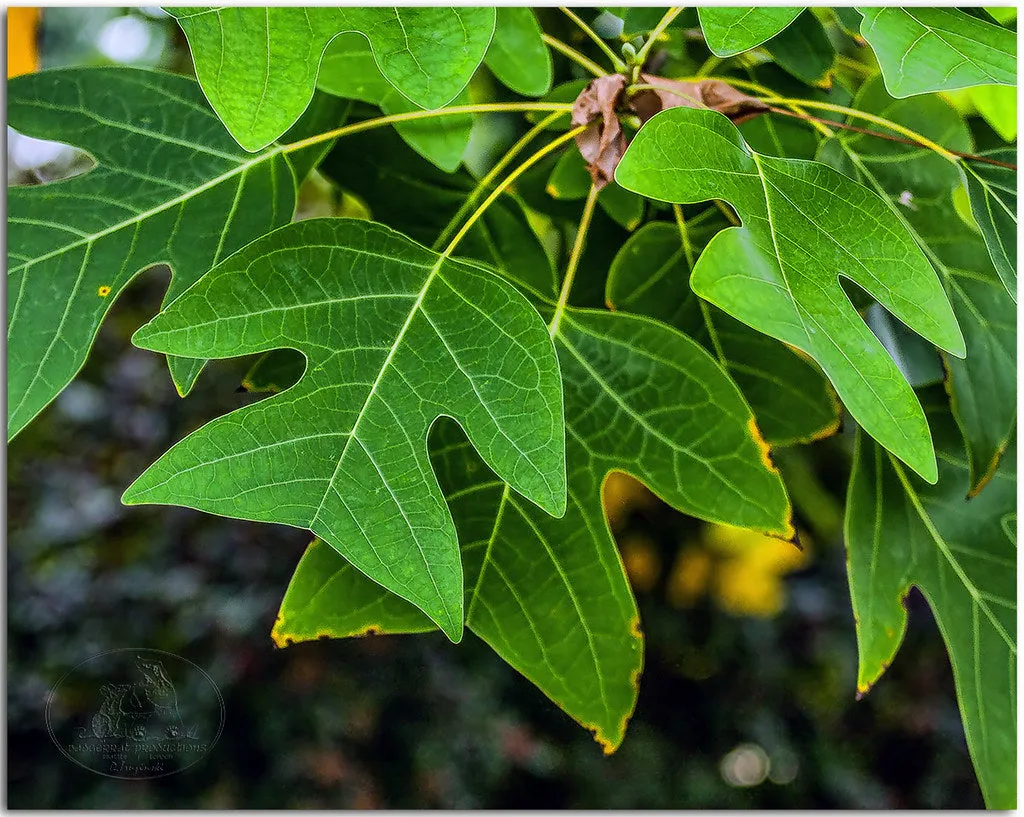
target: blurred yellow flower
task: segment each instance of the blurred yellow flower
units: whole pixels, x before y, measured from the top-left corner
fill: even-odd
[[[681,548],[668,582],[668,602],[677,607],[692,607],[705,593],[709,594],[721,608],[734,615],[761,617],[772,617],[781,612],[785,604],[784,575],[803,568],[810,560],[806,535],[800,540],[805,550],[800,550],[793,544],[748,530],[725,525],[710,525],[703,529],[699,542],[685,545]]]
[[[40,18],[40,9],[33,7],[9,7],[8,12],[8,78],[37,71],[39,67],[38,38],[38,26]]]

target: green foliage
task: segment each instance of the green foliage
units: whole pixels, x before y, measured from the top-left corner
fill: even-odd
[[[561,383],[549,337],[523,296],[489,272],[440,257],[383,227],[349,220],[313,220],[272,232],[212,269],[199,284],[134,335],[136,345],[172,354],[219,359],[288,346],[306,354],[308,374],[286,393],[213,422],[183,440],[146,471],[125,493],[125,503],[182,504],[225,515],[308,528],[334,546],[366,574],[423,609],[455,642],[462,636],[462,571],[455,534],[438,489],[429,474],[425,441],[428,428],[441,413],[456,417],[485,459],[509,484],[554,515],[565,513]]]
[[[197,8],[174,7],[170,10],[179,21],[192,51],[197,77],[214,110],[245,150],[258,151],[287,131],[310,102],[325,47],[341,32],[357,32],[367,39],[382,75],[414,105],[429,108],[447,105],[463,89],[482,60],[494,33],[495,10],[483,8],[375,7],[356,8],[248,7]]]
[[[746,8],[706,7],[698,11],[703,32],[709,48],[716,56],[727,57],[741,53],[764,43],[777,35],[801,15],[803,8],[799,7]]]
[[[846,533],[850,559],[849,575],[860,653],[858,689],[865,694],[892,662],[906,629],[907,613],[902,602],[911,586],[917,586],[928,600],[950,653],[968,743],[988,805],[995,808],[1015,808],[1016,742],[1014,733],[1004,725],[1016,722],[1016,547],[1003,522],[1016,511],[1016,464],[1012,457],[1004,459],[988,488],[974,500],[965,498],[970,482],[962,444],[940,391],[930,393],[929,412],[935,429],[940,462],[939,485],[927,486],[909,475],[896,460],[861,434],[855,454],[846,514]]]
[[[693,203],[721,197],[733,204],[748,226],[724,230],[715,237],[696,264],[690,284],[698,295],[764,333],[804,350],[822,366],[853,416],[867,430],[929,481],[935,482],[936,466],[923,410],[896,365],[857,314],[840,285],[839,275],[854,281],[903,322],[941,348],[963,357],[964,343],[951,308],[930,265],[903,225],[893,219],[882,199],[826,166],[764,156],[748,149],[734,126],[713,112],[677,107],[657,117],[635,137],[615,176],[627,188],[663,201]]]
[[[166,263],[173,273],[161,312],[133,335],[135,345],[167,355],[174,383],[185,396],[208,361],[252,355],[244,390],[269,395],[203,425],[157,459],[123,494],[126,504],[177,504],[233,518],[286,524],[315,534],[291,581],[272,635],[280,646],[318,638],[441,630],[455,643],[467,627],[612,751],[623,741],[637,697],[645,647],[637,603],[602,504],[609,473],[629,473],[677,512],[791,541],[797,533],[786,481],[798,499],[808,480],[775,469],[771,450],[835,436],[846,408],[857,426],[845,519],[850,581],[860,654],[859,689],[865,693],[895,657],[907,622],[901,599],[916,585],[931,603],[952,662],[967,741],[988,804],[1010,808],[1015,800],[1014,456],[1016,424],[1016,146],[998,143],[1015,134],[982,93],[995,133],[951,106],[943,91],[1015,84],[1014,34],[981,10],[841,9],[834,14],[795,8],[603,11],[601,31],[569,39],[554,21],[584,29],[588,21],[518,8],[257,8],[173,9],[192,51],[198,80],[128,68],[69,69],[19,77],[9,84],[9,122],[20,132],[87,150],[96,166],[78,177],[9,190],[8,433],[12,437],[58,395],[80,369],[112,303],[141,271]],[[645,76],[627,69],[626,97],[603,101],[601,123],[570,121],[575,98],[620,53],[646,60]],[[733,124],[727,105],[649,86],[682,77],[686,66],[761,100],[753,118]],[[616,180],[597,190],[575,139],[598,136]],[[346,214],[291,223],[302,193],[321,191],[320,213]],[[876,61],[851,57],[858,27]],[[846,435],[827,444],[842,462]]]
[[[1016,85],[1016,35],[1002,26],[979,19],[955,8],[902,8],[888,7],[859,9],[864,15],[860,30],[878,59],[887,88],[894,97],[901,98],[917,94],[991,84]]]

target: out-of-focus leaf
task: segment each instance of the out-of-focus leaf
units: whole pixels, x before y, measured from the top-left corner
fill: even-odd
[[[776,63],[792,75],[808,85],[830,87],[832,83],[831,75],[835,61],[836,52],[821,23],[810,10],[805,10],[798,18],[765,44],[765,49],[769,52]]]
[[[178,504],[228,516],[305,527],[329,543],[366,574],[423,610],[455,642],[463,630],[462,569],[451,519],[428,463],[426,432],[440,414],[457,418],[484,459],[514,488],[552,514],[565,512],[564,441],[561,383],[552,343],[534,308],[508,284],[478,267],[438,255],[381,225],[347,219],[313,219],[286,226],[254,242],[219,265],[132,338],[138,346],[197,357],[232,357],[286,347],[300,350],[308,360],[306,375],[289,390],[210,422],[169,450],[125,491],[125,503]]]
[[[552,64],[550,52],[541,37],[542,33],[533,10],[526,7],[500,6],[496,8],[496,22],[494,35],[485,57],[485,64],[505,86],[524,96],[539,97],[549,93],[552,81]]]
[[[1015,86],[997,85],[976,86],[970,89],[971,98],[977,110],[998,135],[1006,142],[1012,142],[1017,137],[1017,91]]]
[[[913,585],[919,588],[928,600],[950,654],[967,741],[988,807],[1010,809],[1016,806],[1016,548],[1001,526],[1001,519],[1016,509],[1017,486],[1014,457],[1005,458],[988,489],[975,499],[964,499],[970,486],[969,468],[941,390],[932,390],[926,400],[935,435],[941,477],[933,487],[907,473],[899,461],[859,433],[847,501],[846,528],[851,594],[857,628],[859,654],[858,689],[865,694],[895,658],[906,629],[907,611],[902,602]]]
[[[925,417],[913,392],[890,357],[859,316],[838,282],[840,275],[858,284],[913,330],[956,355],[964,355],[964,341],[939,279],[908,231],[878,195],[824,165],[764,156],[750,150],[727,118],[713,112],[678,107],[659,114],[640,130],[619,166],[616,177],[623,186],[656,199],[688,204],[721,197],[735,206],[745,226],[719,232],[698,260],[691,279],[692,290],[750,326],[804,351],[820,364],[859,424],[928,480],[935,480],[936,466]]]

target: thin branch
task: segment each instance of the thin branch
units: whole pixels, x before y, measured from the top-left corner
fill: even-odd
[[[599,77],[607,75],[608,72],[584,55],[570,46],[558,39],[546,33],[542,33],[542,39],[548,46],[554,49],[578,64],[586,70]]]
[[[863,128],[846,123],[817,117],[809,114],[803,114],[769,105],[769,110],[779,114],[820,123],[832,127],[840,128],[902,144],[918,147],[926,147],[915,141],[869,129]],[[1016,171],[1016,165],[1000,161],[983,156],[944,148],[949,154],[964,159],[997,166]]]
[[[559,7],[561,11],[581,29],[605,54],[610,60],[616,71],[625,71],[626,65],[620,57],[614,53],[599,35],[577,15],[570,9],[566,7]]]
[[[470,105],[452,106],[436,110],[424,110],[383,116],[347,125],[292,143],[279,146],[276,151],[287,154],[329,140],[400,122],[434,118],[469,113],[552,111],[571,111],[572,103],[526,102],[528,103],[486,103]]]
[[[448,257],[476,222],[499,196],[506,191],[517,178],[546,156],[584,131],[588,126],[584,125],[566,132],[553,140],[544,147],[533,154],[500,183],[481,205],[477,208],[444,250],[442,255]]]
[[[521,151],[539,134],[560,117],[564,116],[569,112],[559,111],[551,114],[539,122],[511,147],[506,152],[502,159],[495,164],[485,176],[480,179],[474,188],[439,236],[432,247],[435,251],[440,249],[453,231],[473,206],[478,198],[504,170]]]
[[[642,66],[646,60],[647,56],[654,44],[675,18],[683,11],[683,7],[672,7],[667,10],[657,25],[650,33],[647,39],[636,56],[634,61],[637,65]]]
[[[553,338],[557,335],[561,318],[566,308],[576,273],[582,254],[598,195],[597,185],[592,184],[586,200],[572,250],[570,255],[555,311],[549,326],[549,334]]]

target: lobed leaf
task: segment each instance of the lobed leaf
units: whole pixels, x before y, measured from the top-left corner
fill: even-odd
[[[685,233],[686,244],[677,226],[663,222],[652,222],[642,228],[625,243],[613,261],[607,282],[606,299],[611,308],[646,315],[661,320],[701,343],[733,378],[751,406],[767,442],[772,445],[790,445],[814,440],[835,433],[839,424],[839,403],[830,385],[815,365],[784,345],[744,325],[717,308],[700,300],[689,287],[693,255],[723,226],[718,222],[708,236]]]
[[[256,155],[243,153],[205,102],[198,85],[188,78],[136,69],[103,67],[53,70],[19,77],[8,84],[8,123],[27,135],[66,142],[89,152],[97,165],[83,175],[43,185],[8,189],[8,439],[12,438],[62,391],[83,365],[104,317],[117,297],[141,271],[163,262],[171,266],[173,275],[163,303],[169,303],[221,259],[266,232],[289,221],[295,207],[296,180],[288,159],[276,147]],[[201,369],[202,361],[171,356],[169,363],[179,393],[188,393]]]
[[[646,318],[588,310],[570,310],[564,314],[554,338],[566,387],[566,447],[569,501],[565,516],[558,520],[523,503],[446,426],[434,434],[431,454],[458,527],[466,573],[467,626],[578,721],[592,730],[608,752],[618,747],[636,700],[638,676],[642,666],[642,642],[636,605],[602,508],[601,493],[605,479],[612,470],[630,472],[677,509],[714,521],[726,520],[782,536],[792,536],[788,503],[779,474],[769,464],[750,411],[733,383],[699,345],[671,329]],[[279,645],[325,635],[340,637],[368,632],[414,632],[426,623],[408,607],[397,607],[337,557],[314,543],[302,559],[282,604],[273,636]]]
[[[876,194],[823,164],[769,157],[750,150],[730,121],[715,112],[678,108],[659,113],[639,131],[615,174],[624,187],[662,201],[693,203],[721,197],[734,205],[745,225],[720,232],[701,255],[690,282],[696,293],[750,326],[806,352],[820,364],[854,417],[866,430],[928,480],[936,479],[936,465],[927,424],[918,400],[890,356],[861,319],[840,286],[840,275],[856,283],[912,329],[939,346],[963,357],[964,342],[951,307],[932,268],[906,229]]]
[[[887,89],[893,97],[903,98],[917,94],[991,84],[1016,85],[1016,33],[995,24],[979,19],[954,8],[921,7],[905,8],[858,8],[862,14],[861,33],[871,46],[878,60]]]
[[[429,465],[426,442],[428,428],[441,414],[457,418],[487,463],[515,489],[550,513],[565,513],[565,475],[561,383],[552,344],[532,306],[510,286],[480,267],[439,256],[381,225],[344,219],[320,219],[295,223],[269,234],[218,265],[185,295],[136,333],[133,341],[143,348],[210,358],[232,357],[286,347],[300,350],[308,360],[305,376],[286,392],[213,421],[175,445],[130,486],[123,497],[126,503],[178,504],[228,516],[307,528],[336,548],[367,575],[422,609],[455,642],[463,629],[462,574],[453,525]]]
[[[962,164],[955,164],[928,150],[846,133],[839,143],[864,179],[884,195],[893,214],[906,225],[917,242],[926,249],[932,264],[940,275],[966,339],[968,355],[966,360],[943,354],[953,412],[966,440],[970,465],[972,493],[981,490],[998,465],[1016,425],[1016,309],[991,264],[983,241],[957,216],[951,194],[961,185]],[[892,99],[878,78],[863,85],[856,102],[860,109],[884,115],[956,150],[969,151],[974,145],[965,123],[947,103],[936,96],[919,96],[903,100]]]
[[[906,631],[907,611],[903,602],[912,585],[927,598],[949,652],[967,741],[987,805],[992,808],[1016,807],[1016,548],[1000,520],[1015,512],[1017,490],[1014,458],[1005,458],[988,489],[974,500],[964,499],[969,486],[969,470],[941,392],[931,394],[930,413],[936,433],[940,476],[936,486],[926,485],[905,472],[899,461],[859,434],[847,499],[846,528],[851,593],[857,629],[859,655],[858,688],[863,694],[875,683],[894,658]]]
[[[325,48],[337,34],[355,31],[367,39],[382,75],[415,106],[434,109],[448,104],[464,89],[484,57],[494,32],[494,8],[452,7],[233,7],[211,8],[169,7],[188,39],[198,79],[212,106],[240,145],[253,152],[268,146],[295,122],[310,101]]]

